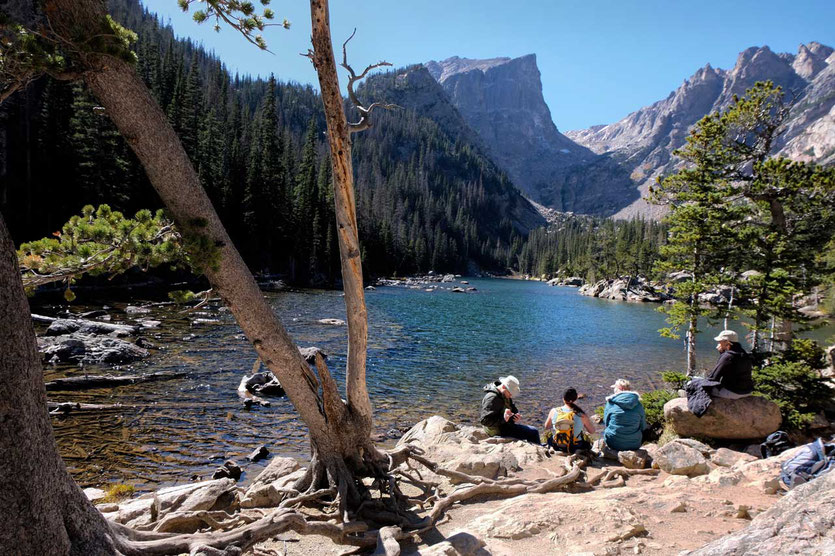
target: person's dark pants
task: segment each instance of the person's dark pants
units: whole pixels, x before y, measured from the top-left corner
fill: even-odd
[[[526,425],[522,425],[517,423],[503,423],[499,429],[499,436],[513,438],[530,442],[536,444],[541,444],[539,431],[534,427]]]

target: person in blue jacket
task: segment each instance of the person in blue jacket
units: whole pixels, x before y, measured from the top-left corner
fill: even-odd
[[[631,391],[629,381],[624,379],[618,379],[613,385],[614,394],[607,398],[604,414],[604,421],[605,429],[603,435],[603,440],[609,449],[619,451],[640,449],[642,442],[642,433],[646,426],[645,411],[637,392]]]

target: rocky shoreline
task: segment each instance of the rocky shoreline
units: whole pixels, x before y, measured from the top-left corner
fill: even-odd
[[[781,464],[796,452],[792,450],[766,460],[724,448],[714,449],[693,439],[675,439],[660,447],[648,444],[634,453],[624,453],[618,462],[602,459],[589,462],[579,480],[552,493],[526,493],[510,498],[487,495],[467,504],[450,507],[448,518],[437,525],[437,534],[405,541],[401,553],[429,555],[488,555],[575,553],[600,555],[769,553],[768,548],[798,546],[803,553],[824,553],[835,544],[835,496],[835,473],[829,473],[780,497],[784,488],[778,479]],[[91,488],[86,491],[109,521],[148,531],[188,533],[261,515],[280,505],[289,486],[306,471],[297,460],[274,456],[268,465],[249,485],[239,486],[236,475],[168,488],[117,503],[103,503],[103,491]],[[437,482],[445,495],[474,486],[462,477],[480,477],[486,480],[529,480],[563,474],[567,456],[525,442],[488,437],[477,427],[457,425],[438,415],[417,423],[398,441],[398,448],[409,446],[420,449],[425,457],[441,463],[450,473],[424,472],[423,480]],[[285,549],[291,541],[293,553],[338,554],[349,548],[324,537],[286,532],[255,547],[265,551]],[[801,519],[811,511],[815,519]]]

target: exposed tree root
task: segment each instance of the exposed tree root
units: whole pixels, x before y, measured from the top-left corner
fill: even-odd
[[[376,547],[376,554],[390,556],[400,554],[400,542],[431,530],[439,524],[453,505],[478,497],[508,498],[530,493],[547,493],[563,489],[572,484],[606,488],[624,485],[627,478],[633,475],[656,475],[658,470],[635,470],[620,467],[606,470],[582,483],[583,469],[588,462],[581,456],[574,455],[565,459],[562,473],[549,472],[550,477],[533,480],[511,478],[495,480],[446,469],[424,456],[421,449],[407,445],[388,452],[366,450],[361,461],[352,462],[362,469],[366,479],[351,471],[344,460],[323,462],[315,455],[307,472],[285,495],[278,508],[265,513],[263,509],[251,509],[232,514],[221,511],[194,511],[172,512],[149,526],[154,531],[138,531],[115,523],[111,524],[117,548],[126,555],[141,554],[155,555],[184,553],[228,556],[249,550],[256,544],[285,531],[326,536],[340,544],[366,549]],[[459,484],[451,493],[442,495],[439,483],[423,478],[421,468]],[[400,483],[411,485],[421,491],[420,495],[405,496],[400,489]],[[298,508],[313,504],[319,505],[321,513],[303,514]],[[416,513],[415,507],[430,508],[422,517]],[[179,533],[209,528],[208,532]],[[380,494],[372,496],[372,489]]]
[[[623,486],[627,477],[635,475],[648,475],[655,476],[661,471],[657,469],[630,469],[623,467],[618,467],[604,470],[586,483],[589,486],[594,486],[598,484],[605,487],[610,488],[614,486]],[[611,482],[617,481],[619,477],[623,482],[618,485]]]

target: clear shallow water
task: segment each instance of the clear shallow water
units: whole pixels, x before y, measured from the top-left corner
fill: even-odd
[[[405,428],[430,415],[440,414],[458,422],[476,423],[483,385],[501,375],[513,374],[520,379],[522,392],[516,401],[527,423],[539,425],[567,387],[575,387],[587,397],[579,404],[589,410],[602,404],[615,378],[628,377],[639,391],[660,386],[659,371],[684,368],[683,342],[660,338],[657,332],[665,323],[655,304],[630,304],[580,296],[575,288],[551,287],[539,282],[471,279],[478,291],[466,294],[384,286],[368,292],[369,326],[368,380],[378,432]],[[251,372],[256,356],[229,314],[216,306],[184,316],[177,307],[163,306],[137,318],[153,318],[164,322],[160,328],[145,334],[160,347],[146,361],[113,372],[189,371],[188,378],[81,392],[50,392],[50,400],[126,404],[126,408],[93,415],[76,415],[52,419],[59,445],[72,474],[84,485],[131,482],[140,490],[208,475],[227,458],[239,460],[262,443],[274,454],[305,458],[308,451],[306,432],[287,399],[271,398],[272,407],[244,410],[236,392],[240,379]],[[339,380],[343,378],[347,328],[317,324],[322,317],[346,318],[341,292],[309,290],[268,294],[272,304],[299,346],[317,345],[329,354],[328,365]],[[698,367],[711,367],[716,357],[711,339],[719,327],[707,327],[698,345]],[[85,373],[78,368],[46,368],[47,377]],[[219,318],[220,324],[190,325],[193,318]],[[250,477],[257,473],[263,463],[244,466]],[[86,372],[97,373],[103,370],[86,368]],[[824,338],[833,331],[818,331]]]

